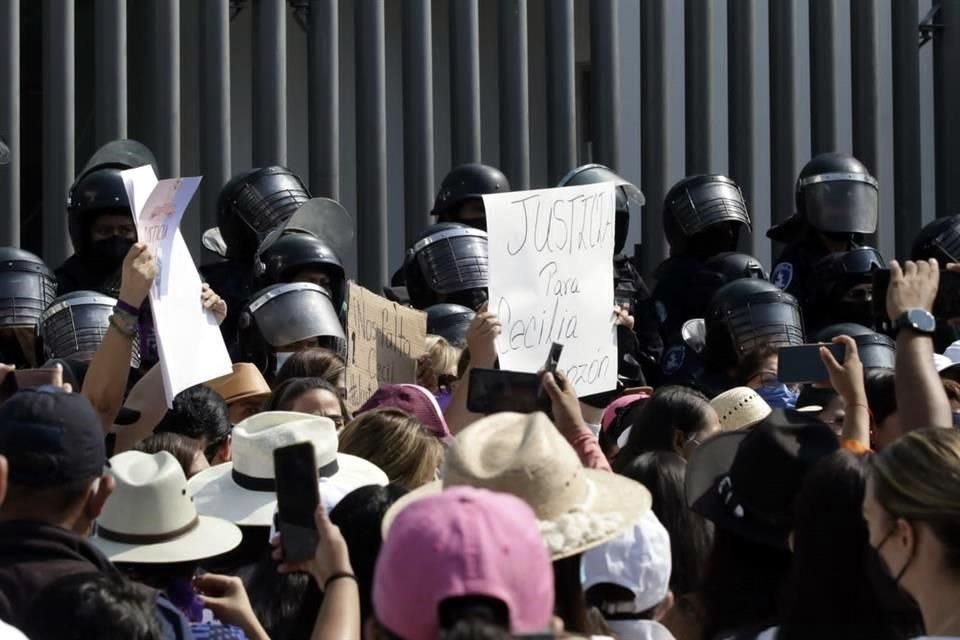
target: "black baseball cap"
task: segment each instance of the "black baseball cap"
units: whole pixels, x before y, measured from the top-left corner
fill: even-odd
[[[100,476],[107,461],[104,434],[99,416],[85,397],[78,393],[65,393],[53,386],[18,391],[0,406],[0,455],[6,456],[9,466],[9,480],[11,484],[41,489],[54,488],[74,482]]]

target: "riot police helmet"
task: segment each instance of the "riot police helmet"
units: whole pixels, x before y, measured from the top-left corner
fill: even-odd
[[[645,204],[645,197],[640,189],[614,172],[610,168],[600,164],[585,164],[573,170],[561,179],[557,186],[562,187],[611,182],[615,184],[616,208],[615,245],[614,250],[615,254],[621,253],[625,245],[629,226],[631,208],[637,210]]]
[[[412,305],[420,310],[444,302],[458,304],[476,310],[486,301],[488,281],[488,241],[486,232],[458,223],[439,223],[426,229],[407,252],[404,270],[407,289]]]
[[[271,231],[283,225],[311,197],[301,178],[285,167],[269,166],[243,172],[233,177],[222,189],[219,196],[217,219],[219,231],[225,245],[225,257],[247,261],[252,260],[261,243]]]
[[[816,336],[817,342],[828,343],[833,342],[834,338],[843,335],[853,338],[856,343],[859,356],[864,368],[880,368],[893,369],[895,364],[895,341],[890,337],[875,331],[866,326],[851,322],[843,322],[827,326],[819,331]]]
[[[273,284],[295,282],[312,282],[329,290],[336,309],[341,307],[344,300],[346,275],[341,259],[330,245],[323,239],[309,233],[292,231],[285,233],[259,253],[257,262],[258,282],[262,288]]]
[[[873,311],[873,271],[886,268],[886,263],[881,254],[873,247],[863,246],[843,252],[831,253],[814,263],[812,270],[810,293],[807,302],[811,328],[815,329],[817,324],[831,323],[835,321],[851,321],[869,325],[872,321]]]
[[[510,185],[504,173],[497,168],[486,164],[472,163],[458,166],[451,170],[443,180],[435,200],[431,215],[436,216],[439,222],[462,222],[479,229],[486,230],[485,217],[461,218],[460,209],[467,201],[481,198],[485,195],[512,191]]]
[[[722,371],[736,366],[741,356],[748,352],[766,346],[776,347],[804,344],[804,331],[801,309],[795,298],[765,280],[746,277],[724,285],[712,296],[705,321],[706,331],[705,362],[710,370]]]
[[[876,231],[878,217],[879,195],[878,182],[869,172],[865,165],[850,155],[834,152],[818,154],[804,166],[797,179],[795,192],[797,213],[809,226],[824,233],[843,234],[870,234]]]
[[[911,252],[911,259],[915,261],[933,258],[937,259],[941,266],[954,262],[960,262],[960,215],[949,216],[937,218],[923,227],[914,241]]]
[[[759,260],[749,254],[734,252],[724,252],[711,257],[705,261],[705,265],[707,269],[720,275],[725,284],[741,278],[755,278],[763,280],[769,280],[768,274]]]
[[[311,283],[295,282],[271,285],[255,293],[241,310],[238,320],[241,360],[255,364],[268,377],[272,376],[281,362],[277,353],[290,353],[312,346],[324,347],[342,356],[346,356],[346,338],[330,293],[327,289]]]
[[[56,280],[53,273],[39,257],[28,251],[14,247],[0,247],[0,328],[34,328],[41,314],[53,301],[56,295]]]
[[[452,345],[461,348],[466,347],[466,332],[476,314],[472,309],[461,305],[446,303],[431,306],[425,309],[427,316],[427,333],[442,337]]]
[[[703,260],[717,253],[734,251],[741,230],[751,231],[751,221],[741,189],[732,179],[722,175],[693,175],[680,180],[666,194],[662,213],[664,229],[673,254],[691,254]]]
[[[59,297],[52,302],[41,314],[36,328],[38,356],[40,362],[52,359],[73,359],[89,361],[97,351],[110,325],[110,318],[117,303],[116,299],[94,291],[76,291]],[[141,359],[139,339],[135,336],[132,341],[131,368],[139,368]]]

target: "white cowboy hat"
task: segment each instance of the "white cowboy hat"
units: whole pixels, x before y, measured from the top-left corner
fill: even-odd
[[[115,480],[115,488],[97,521],[96,534],[89,540],[112,561],[118,563],[175,563],[206,559],[228,552],[241,543],[242,536],[238,527],[229,521],[199,515],[187,491],[187,479],[177,459],[167,451],[149,454],[138,451],[128,451],[110,458],[107,471]]]
[[[198,511],[203,514],[219,517],[243,526],[272,526],[276,502],[273,450],[296,443],[311,442],[314,446],[317,463],[321,497],[328,508],[349,492],[362,486],[389,484],[386,474],[374,464],[361,458],[337,452],[338,440],[335,424],[328,418],[295,412],[270,411],[251,416],[235,426],[232,432],[232,462],[214,466],[192,477],[188,483]]]
[[[651,508],[653,498],[644,486],[625,477],[608,472],[584,468],[575,452],[545,414],[498,413],[480,420],[457,434],[447,452],[443,470],[443,479],[417,489],[398,500],[386,513],[383,524],[384,537],[397,514],[410,503],[453,486],[466,485],[515,495],[528,503],[536,513],[544,539],[554,560],[571,556],[599,545],[617,536],[635,523],[640,516]]]
[[[724,432],[742,430],[756,425],[770,415],[771,409],[765,400],[750,387],[734,387],[714,397],[710,403],[718,415],[721,428]]]

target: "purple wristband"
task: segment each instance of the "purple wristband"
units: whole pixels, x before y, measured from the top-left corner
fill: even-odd
[[[117,299],[116,306],[117,309],[134,317],[139,317],[140,309],[129,304],[123,301],[124,300]]]

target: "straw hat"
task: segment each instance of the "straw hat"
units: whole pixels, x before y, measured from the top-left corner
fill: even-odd
[[[735,387],[718,395],[711,400],[710,404],[718,414],[722,431],[736,431],[750,428],[765,419],[771,412],[770,406],[752,389],[748,387]]]
[[[428,484],[402,497],[386,513],[383,525],[384,538],[397,514],[413,502],[453,486],[466,485],[515,495],[528,503],[537,515],[545,541],[553,559],[565,558],[594,547],[615,537],[628,528],[651,507],[652,499],[646,488],[630,479],[608,472],[584,468],[575,452],[544,414],[500,413],[481,419],[458,434],[448,449],[443,469],[443,480]]]
[[[387,485],[387,475],[373,463],[358,457],[337,452],[338,439],[335,425],[329,418],[294,412],[271,411],[251,416],[235,426],[232,432],[233,453],[232,462],[214,466],[192,477],[188,484],[199,512],[223,518],[239,525],[252,526],[271,526],[276,503],[273,450],[296,443],[309,442],[314,444],[322,500],[328,507],[354,489],[371,484]]]
[[[232,373],[207,382],[206,384],[222,397],[228,405],[238,401],[253,398],[267,398],[271,392],[270,388],[260,371],[251,363],[233,363],[233,369]]]
[[[187,481],[180,465],[173,455],[165,451],[149,454],[138,451],[128,451],[110,458],[107,471],[115,479],[115,488],[97,521],[96,535],[89,540],[112,561],[122,563],[174,563],[206,559],[229,551],[241,543],[241,532],[237,526],[225,520],[198,515],[193,503],[187,492]]]

